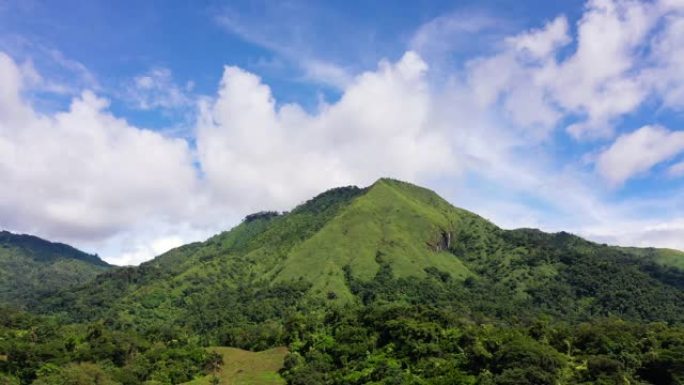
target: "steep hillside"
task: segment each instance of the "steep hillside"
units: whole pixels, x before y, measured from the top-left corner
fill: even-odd
[[[259,213],[249,216],[237,227],[203,242],[180,247],[136,268],[125,268],[99,276],[94,282],[73,292],[53,298],[43,309],[63,311],[81,318],[113,317],[123,324],[142,328],[160,321],[192,327],[213,336],[236,323],[257,323],[279,318],[291,307],[337,305],[380,300],[437,304],[459,308],[466,313],[490,318],[535,316],[541,314],[572,320],[582,320],[598,315],[616,315],[636,320],[684,321],[684,272],[674,267],[680,261],[678,253],[664,254],[643,249],[619,248],[596,244],[566,233],[548,234],[533,229],[503,230],[474,214],[454,207],[431,191],[406,183],[382,178],[369,188],[343,187],[326,192],[288,213]]]
[[[19,306],[32,305],[39,297],[71,286],[84,284],[100,273],[107,270],[111,267],[96,256],[85,253],[65,244],[49,242],[34,236],[14,234],[6,231],[0,231],[0,304]]]

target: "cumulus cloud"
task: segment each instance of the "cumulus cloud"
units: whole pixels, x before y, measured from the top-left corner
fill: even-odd
[[[431,97],[424,79],[427,66],[416,54],[409,52],[397,63],[382,62],[378,71],[364,73],[356,78],[336,104],[323,106],[316,113],[308,113],[295,103],[277,107],[270,90],[257,76],[235,67],[225,68],[217,99],[203,108],[197,133],[198,154],[203,172],[213,193],[235,203],[256,209],[268,202],[278,208],[286,208],[298,200],[323,188],[353,183],[367,184],[384,175],[413,180],[428,174],[438,175],[453,167],[448,138],[436,129],[431,118]]]
[[[75,240],[109,236],[149,216],[176,217],[187,208],[186,200],[191,196],[196,183],[191,154],[185,141],[166,137],[154,132],[134,127],[107,112],[107,101],[86,90],[73,100],[68,110],[51,115],[42,115],[33,110],[21,97],[22,82],[19,68],[6,54],[0,54],[0,81],[3,85],[0,95],[0,177],[3,181],[3,187],[0,191],[0,215],[4,227]]]
[[[631,133],[622,135],[606,150],[599,155],[596,165],[599,172],[609,181],[614,184],[620,184],[634,176],[649,170],[654,166],[675,156],[684,151],[684,132],[670,131],[664,127],[656,126],[644,126]]]
[[[616,245],[643,247],[651,247],[655,246],[680,250],[684,250],[684,220],[680,219],[622,221],[619,226],[607,224],[586,227],[580,233],[600,242]]]
[[[544,27],[527,31],[507,39],[507,45],[497,54],[474,59],[469,64],[469,80],[478,87],[476,94],[481,103],[501,105],[503,110],[519,127],[549,133],[564,120],[575,120],[565,128],[578,140],[613,136],[615,122],[631,113],[653,95],[662,100],[665,107],[676,107],[681,94],[682,66],[674,52],[681,46],[682,6],[671,2],[646,2],[595,0],[587,3],[585,12],[576,25],[577,32],[574,40],[569,34],[569,26],[565,17],[561,16],[547,23]],[[574,41],[575,45],[570,48],[569,44]]]

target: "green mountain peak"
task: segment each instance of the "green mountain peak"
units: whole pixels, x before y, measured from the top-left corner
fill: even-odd
[[[280,304],[271,310],[275,314],[302,301],[326,304],[348,304],[379,297],[394,301],[412,291],[411,298],[428,293],[460,293],[459,300],[450,295],[442,299],[449,307],[456,303],[487,315],[515,313],[518,309],[580,319],[587,314],[610,314],[619,311],[635,319],[679,319],[684,312],[684,305],[656,308],[655,304],[683,298],[684,272],[669,267],[681,261],[681,254],[669,253],[665,259],[660,253],[599,245],[566,233],[549,234],[533,229],[504,230],[475,214],[453,206],[431,190],[392,179],[383,178],[366,188],[349,186],[331,189],[285,213],[263,212],[249,215],[237,226],[205,241],[182,246],[141,265],[108,272],[68,296],[59,296],[48,302],[50,309],[65,309],[75,314],[99,317],[105,312],[110,316],[137,322],[156,319],[181,320],[185,317],[196,318],[193,312],[215,317],[208,309],[227,306],[242,310],[246,317],[261,306],[248,305],[256,301]],[[614,295],[614,282],[630,282],[644,289],[627,305]],[[487,298],[506,298],[490,306]],[[437,291],[435,285],[448,285]]]
[[[82,286],[40,298],[34,310],[56,315],[59,322],[79,322],[62,328],[58,337],[39,344],[36,353],[24,354],[36,345],[22,324],[10,320],[10,344],[0,339],[0,359],[18,369],[26,385],[37,372],[39,384],[56,383],[60,372],[46,371],[44,348],[54,349],[61,362],[95,361],[124,384],[137,384],[146,379],[170,384],[190,380],[204,368],[213,370],[187,384],[211,383],[241,377],[244,369],[259,365],[256,354],[228,348],[212,348],[227,360],[219,372],[220,356],[203,357],[196,345],[237,347],[258,350],[286,345],[268,366],[294,384],[434,383],[549,384],[629,383],[675,384],[680,377],[662,377],[662,373],[681,374],[681,343],[684,339],[684,324],[684,254],[672,250],[614,247],[594,243],[565,232],[551,234],[535,229],[504,230],[471,212],[455,207],[428,189],[392,179],[381,179],[366,188],[351,186],[329,189],[286,213],[260,212],[248,215],[239,225],[207,240],[179,247],[137,267],[125,267],[105,272]],[[143,336],[154,341],[136,346]],[[26,366],[24,357],[40,358]]]

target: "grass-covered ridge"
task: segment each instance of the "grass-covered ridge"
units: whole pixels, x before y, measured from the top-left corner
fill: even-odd
[[[282,280],[304,278],[312,282],[314,293],[350,299],[350,293],[345,281],[345,267],[356,277],[369,280],[378,272],[382,264],[391,265],[396,276],[426,276],[425,268],[435,267],[447,272],[455,278],[464,278],[471,274],[460,260],[441,248],[443,234],[448,233],[466,217],[473,215],[454,208],[431,191],[395,180],[381,179],[369,188],[367,192],[347,206],[331,221],[326,224],[319,232],[295,248],[287,257],[286,263],[277,278]]]

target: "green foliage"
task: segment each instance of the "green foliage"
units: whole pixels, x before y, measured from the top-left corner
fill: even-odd
[[[617,316],[632,320],[684,322],[684,271],[662,265],[647,251],[602,246],[565,233],[549,234],[529,229],[506,231],[475,215],[452,206],[431,191],[395,180],[383,179],[366,189],[347,187],[330,190],[284,214],[269,212],[253,214],[237,227],[203,242],[180,247],[136,268],[124,268],[102,274],[92,284],[43,300],[42,311],[64,313],[76,322],[106,318],[123,327],[133,327],[142,331],[157,327],[190,328],[204,336],[205,343],[237,343],[243,347],[262,346],[254,338],[269,341],[279,337],[235,335],[235,326],[248,331],[249,325],[280,319],[287,309],[318,304],[328,306],[380,300],[438,304],[485,319],[531,318],[541,314],[579,321],[598,316]]]
[[[18,307],[30,307],[35,305],[37,300],[42,296],[75,285],[84,284],[100,273],[112,267],[93,255],[87,254],[64,244],[49,242],[33,236],[13,234],[5,231],[0,231],[0,305],[12,305]]]
[[[15,377],[6,374],[0,373],[0,385],[20,385],[20,380]]]
[[[127,330],[114,330],[103,322],[67,326],[54,317],[40,317],[25,313],[4,309],[0,314],[0,350],[7,358],[0,362],[0,373],[7,378],[16,378],[22,384],[113,384],[132,385],[151,380],[166,384],[176,384],[188,381],[197,375],[203,373],[214,357],[196,343],[195,338],[179,335],[167,340],[158,336],[146,336]]]
[[[78,364],[68,364],[64,369],[56,368],[52,370],[44,370],[39,373],[38,378],[31,384],[36,385],[120,385],[120,383],[114,381],[102,368],[95,364],[89,363],[82,363]]]
[[[107,271],[83,286],[39,299],[33,309],[50,315],[43,318],[9,311],[0,313],[0,365],[1,381],[59,383],[71,378],[127,384],[210,383],[223,380],[216,373],[220,359],[200,347],[221,345],[257,351],[287,345],[289,350],[280,373],[291,384],[684,384],[684,270],[679,269],[683,254],[674,251],[612,247],[592,243],[567,233],[548,234],[534,229],[503,230],[478,216],[452,206],[429,190],[384,178],[367,189],[348,187],[330,190],[286,213],[264,212],[250,215],[239,225],[204,242],[182,246],[140,266]],[[243,365],[231,361],[224,348],[222,373],[237,373]],[[236,349],[237,357],[257,357]]]
[[[309,332],[297,334],[296,343],[291,344],[292,351],[286,359],[283,374],[290,384],[364,384],[368,383],[387,384],[397,383],[436,384],[531,384],[681,384],[684,361],[681,348],[684,344],[684,328],[655,324],[632,323],[614,319],[600,319],[580,324],[550,323],[543,318],[515,324],[474,324],[460,313],[431,306],[376,303],[358,308],[331,310],[323,317],[307,318]]]

